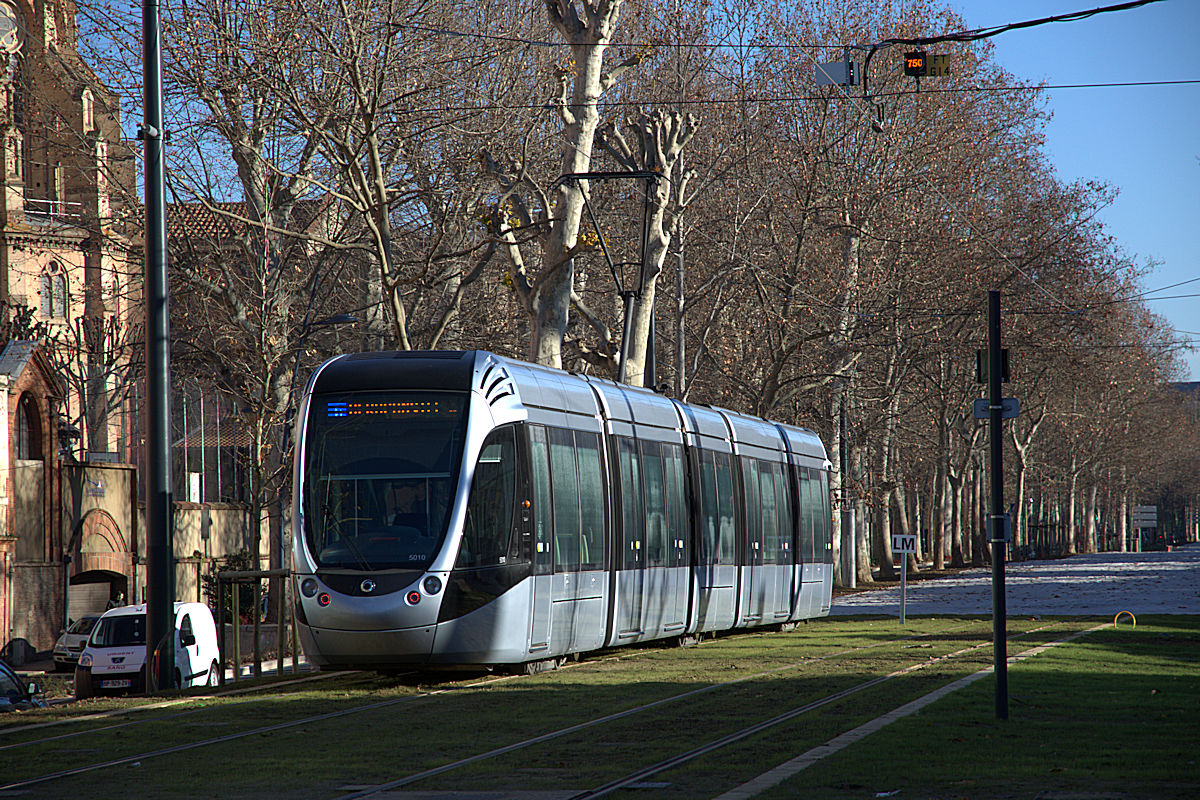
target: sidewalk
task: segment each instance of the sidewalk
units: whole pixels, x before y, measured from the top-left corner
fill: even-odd
[[[1005,565],[1005,595],[1007,615],[1087,615],[1113,616],[1122,611],[1139,614],[1200,614],[1200,543],[1192,543],[1167,552],[1107,553],[1074,556],[1060,560],[1015,562]],[[907,583],[906,615],[932,615],[943,614],[988,615],[992,614],[992,576],[990,568],[975,568],[950,577]],[[879,614],[899,616],[900,588],[889,588],[835,597],[829,615]]]

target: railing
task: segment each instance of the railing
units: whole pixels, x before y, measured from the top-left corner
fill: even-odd
[[[57,220],[77,220],[83,217],[83,204],[79,202],[73,202],[44,199],[26,198],[24,202],[24,210],[27,221],[47,223]]]
[[[221,685],[225,684],[225,665],[226,650],[224,630],[226,587],[230,588],[233,625],[232,645],[233,681],[238,682],[241,671],[241,608],[238,588],[240,584],[252,584],[254,591],[253,605],[250,610],[253,621],[253,677],[259,677],[262,673],[262,612],[262,579],[277,582],[277,590],[269,594],[277,599],[277,635],[276,640],[277,662],[277,674],[282,675],[284,670],[287,612],[294,605],[287,602],[290,573],[288,569],[269,570],[221,571],[217,573],[218,587],[217,617],[221,632],[218,640],[221,665]],[[290,621],[290,632],[293,674],[299,673],[299,656],[298,635],[293,611]]]

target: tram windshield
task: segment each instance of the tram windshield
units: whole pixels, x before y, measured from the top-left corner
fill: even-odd
[[[443,540],[459,472],[466,418],[466,394],[444,392],[392,392],[313,396],[306,431],[303,501],[306,543],[319,567],[366,570],[426,567],[433,559]]]

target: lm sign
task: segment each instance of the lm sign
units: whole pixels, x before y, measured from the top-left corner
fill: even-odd
[[[893,534],[891,538],[893,553],[906,554],[910,553],[915,554],[917,551],[917,534],[906,535],[902,534]]]

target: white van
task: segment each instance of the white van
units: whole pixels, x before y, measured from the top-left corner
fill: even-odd
[[[75,697],[85,699],[104,692],[144,692],[146,684],[146,637],[147,629],[146,604],[113,608],[104,613],[93,629],[75,670]],[[175,602],[174,607],[175,618],[174,645],[174,687],[217,686],[220,677],[219,654],[216,627],[210,610],[205,604]]]

